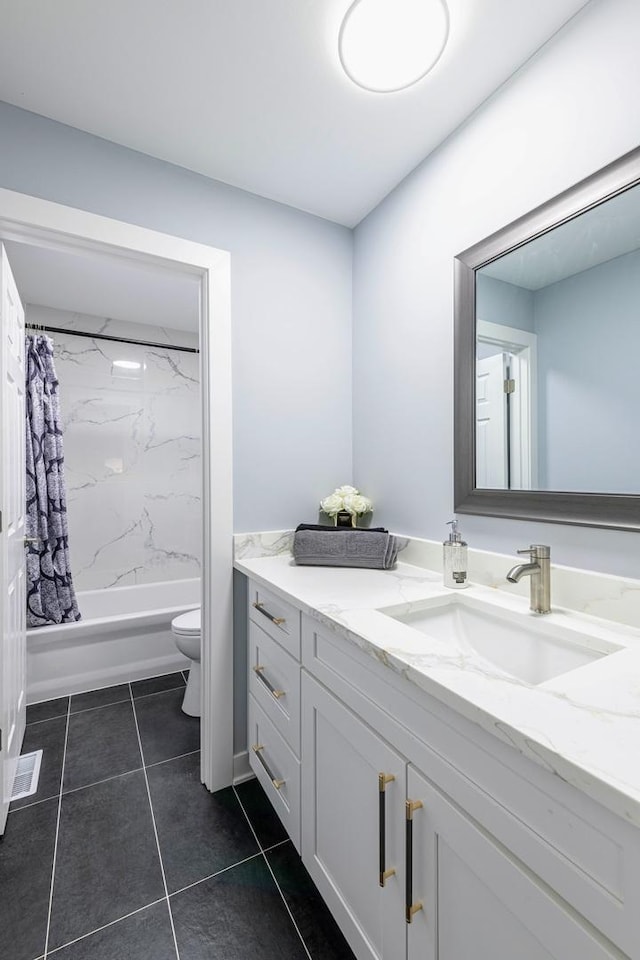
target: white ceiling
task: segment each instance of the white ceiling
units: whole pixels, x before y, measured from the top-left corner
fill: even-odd
[[[531,290],[537,290],[640,248],[640,186],[635,186],[552,230],[482,268],[482,274]]]
[[[75,254],[28,244],[5,240],[4,243],[21,299],[25,303],[124,321],[197,332],[199,319],[199,279],[189,274],[106,254],[90,253]]]
[[[341,70],[337,52],[338,27],[352,0],[121,0],[100,3],[69,0],[4,0],[1,6],[0,51],[0,99],[134,149],[349,226],[355,225],[407,174],[588,0],[450,0],[450,40],[435,69],[411,89],[391,94],[371,94],[354,85]]]

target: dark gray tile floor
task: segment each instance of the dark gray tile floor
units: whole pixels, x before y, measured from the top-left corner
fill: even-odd
[[[354,960],[351,953],[257,781],[253,780],[211,795],[200,783],[199,722],[180,711],[185,679],[180,673],[63,698],[29,707],[24,752],[44,748],[39,793],[12,804],[4,838],[0,841],[0,958],[8,960],[196,960]]]

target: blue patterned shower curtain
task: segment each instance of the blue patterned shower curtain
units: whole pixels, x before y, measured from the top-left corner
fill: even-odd
[[[53,342],[48,336],[28,335],[26,343],[26,538],[36,538],[36,542],[28,542],[26,558],[27,576],[27,625],[31,627],[80,620],[70,569],[62,429],[60,421],[58,386],[53,359]]]

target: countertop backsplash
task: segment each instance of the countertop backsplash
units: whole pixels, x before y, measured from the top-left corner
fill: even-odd
[[[627,625],[640,628],[640,580],[626,578],[554,564],[552,558],[551,571],[551,607],[560,607]],[[506,573],[517,561],[516,553],[509,555],[470,548],[468,552],[470,582],[522,596],[528,596],[529,584],[526,579],[517,584],[507,583]],[[234,534],[235,558],[239,560],[283,555],[291,552],[293,530]],[[408,544],[398,557],[402,562],[440,573],[442,569],[442,542],[410,537]]]

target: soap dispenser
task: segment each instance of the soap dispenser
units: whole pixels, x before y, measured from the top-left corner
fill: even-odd
[[[455,589],[466,588],[467,584],[467,544],[462,540],[457,528],[457,519],[447,522],[452,527],[448,539],[443,544],[443,581],[445,586]]]

